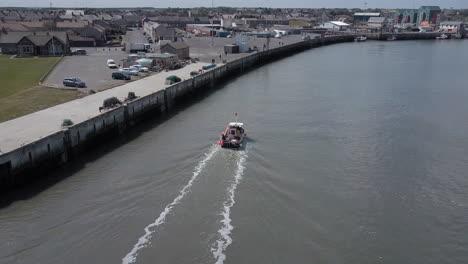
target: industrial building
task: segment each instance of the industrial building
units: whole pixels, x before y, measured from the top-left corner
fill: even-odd
[[[423,6],[418,9],[398,9],[395,14],[395,23],[400,24],[413,24],[420,25],[424,22],[427,22],[432,25],[436,25],[440,23],[440,15],[442,11],[440,7],[436,6]]]
[[[330,21],[328,22],[323,23],[318,27],[321,29],[325,29],[331,31],[344,31],[350,28],[350,24],[345,23],[340,21]]]

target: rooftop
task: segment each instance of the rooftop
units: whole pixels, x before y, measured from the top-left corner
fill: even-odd
[[[177,56],[177,55],[169,53],[162,53],[160,54],[156,54],[152,56],[155,58],[168,58]]]
[[[337,26],[349,26],[351,25],[340,21],[331,21],[329,22]]]
[[[380,16],[380,13],[358,13],[360,12],[356,13],[355,12],[354,16],[372,16],[376,17]]]
[[[384,17],[371,17],[368,21],[368,23],[381,23],[385,22],[386,18]]]
[[[162,49],[163,47],[168,45],[177,50],[180,49],[184,49],[190,47],[184,42],[180,42],[181,41],[177,42],[171,42],[166,44],[161,47]]]

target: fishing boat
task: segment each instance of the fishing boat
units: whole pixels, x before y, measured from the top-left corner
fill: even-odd
[[[243,123],[237,122],[237,113],[235,113],[236,118],[236,122],[229,122],[229,123],[224,132],[222,133],[218,143],[222,148],[238,149],[244,146],[247,135],[245,132],[244,128]]]
[[[365,35],[361,35],[357,36],[354,40],[357,42],[363,42],[367,40],[367,36]]]

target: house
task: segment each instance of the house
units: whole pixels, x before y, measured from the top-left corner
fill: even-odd
[[[25,36],[32,34],[32,32],[10,32],[2,31],[4,32],[0,32],[0,53],[5,54],[17,54],[17,48],[16,46],[19,41]]]
[[[172,27],[154,22],[150,21],[144,22],[143,27],[143,28],[147,35],[151,36],[154,41],[166,40],[175,41],[176,39],[176,32],[174,27]]]
[[[0,22],[0,30],[2,30],[4,32],[10,32],[8,31],[18,32],[22,31],[25,32],[30,31],[30,29],[22,24],[13,22],[5,23]]]
[[[323,23],[318,27],[321,29],[325,29],[331,31],[344,31],[350,28],[350,24],[345,23],[340,21],[330,21],[328,22]]]
[[[104,28],[98,25],[94,24],[93,25],[89,25],[82,28],[77,28],[71,29],[74,33],[82,37],[93,38],[95,41],[97,46],[101,46],[105,44],[107,41],[106,32]]]
[[[58,22],[56,24],[57,29],[63,30],[67,30],[71,31],[76,35],[87,38],[94,38],[96,46],[101,46],[105,44],[107,40],[106,32],[105,28],[97,24],[93,23],[89,23],[89,22],[85,20],[81,21],[72,22],[68,21]]]
[[[131,13],[124,15],[123,19],[126,21],[127,27],[141,27],[142,25],[142,17],[138,16],[139,15],[134,15]]]
[[[151,21],[152,22],[156,22],[160,24],[165,24],[171,27],[180,28],[185,28],[187,24],[192,24],[196,22],[194,17],[184,17],[164,16],[159,16],[155,17],[148,17],[143,20],[145,22]]]
[[[73,47],[92,47],[96,46],[96,42],[94,38],[89,37],[85,37],[78,35],[71,35],[69,36],[70,46]]]
[[[70,50],[69,41],[67,32],[51,32],[34,32],[31,34],[23,37],[18,41],[16,45],[17,51],[17,55],[21,57],[36,56],[60,56],[69,54]]]
[[[179,59],[186,59],[190,57],[189,50],[189,46],[184,42],[170,42],[172,43],[168,43],[161,47],[161,53],[167,53],[176,54]]]

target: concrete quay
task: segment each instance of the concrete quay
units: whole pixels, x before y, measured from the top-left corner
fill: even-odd
[[[230,77],[241,73],[256,65],[260,65],[307,49],[336,43],[353,41],[354,36],[333,36],[299,42],[274,48],[266,51],[252,53],[236,60],[220,65],[193,78],[189,78],[189,73],[200,68],[207,63],[191,64],[177,71],[164,72],[83,98],[50,108],[0,124],[0,185],[0,189],[27,182],[31,179],[37,177],[36,172],[41,171],[47,171],[62,163],[66,162],[85,151],[90,142],[100,144],[98,138],[105,135],[118,135],[131,127],[145,116],[155,117],[169,112],[181,102],[189,100],[195,95],[201,94],[215,87],[216,82],[225,80]],[[97,110],[104,99],[113,96],[124,99],[129,91],[134,91],[139,98],[120,107],[101,113]],[[163,85],[165,78],[170,75],[177,75],[185,80],[171,86]],[[71,127],[62,129],[61,124],[64,119],[70,119],[75,123]]]

